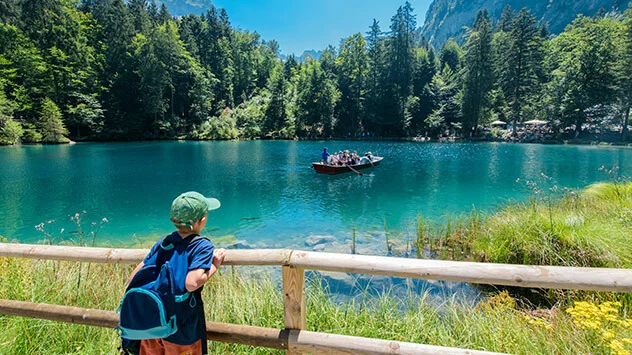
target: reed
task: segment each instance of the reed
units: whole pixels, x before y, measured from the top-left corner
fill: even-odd
[[[386,218],[384,216],[383,223],[384,231],[386,248],[386,252],[390,255],[392,251],[392,244],[390,240],[389,239],[389,232],[387,226]]]
[[[416,251],[416,255],[419,260],[422,256],[427,243],[426,238],[426,225],[424,217],[421,214],[417,217],[415,243]]]
[[[354,226],[352,229],[352,254],[356,254],[356,229]]]

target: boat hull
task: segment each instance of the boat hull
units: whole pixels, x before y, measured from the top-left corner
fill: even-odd
[[[333,166],[321,163],[322,162],[316,162],[312,163],[312,167],[319,173],[333,175],[342,173],[353,172],[352,168],[356,170],[362,170],[360,169],[370,168],[379,165],[383,158],[384,157],[374,157],[373,163],[351,165],[350,166]]]

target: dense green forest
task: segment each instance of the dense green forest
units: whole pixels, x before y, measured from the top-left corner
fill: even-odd
[[[559,36],[552,36],[527,9],[515,10],[507,7],[497,24],[491,21],[486,10],[480,11],[461,45],[451,40],[434,49],[421,35],[412,6],[407,2],[397,10],[387,28],[374,20],[366,33],[357,33],[324,50],[319,59],[281,58],[278,42],[262,40],[258,34],[233,28],[225,10],[212,8],[203,15],[171,16],[166,6],[143,0],[3,0],[0,4],[0,141],[4,144],[86,140],[284,138],[307,137],[346,137],[367,134],[384,137],[435,136],[446,133],[467,136],[495,119],[517,123],[533,119],[547,120],[556,136],[573,131],[575,137],[582,135],[586,123],[599,127],[626,127],[632,101],[632,9],[623,14],[598,14],[591,18],[579,16]]]

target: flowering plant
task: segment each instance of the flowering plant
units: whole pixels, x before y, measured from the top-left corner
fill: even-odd
[[[580,328],[587,330],[599,338],[599,342],[609,349],[613,355],[632,355],[632,319],[624,318],[620,316],[620,312],[622,305],[620,302],[604,302],[600,304],[596,304],[589,302],[582,301],[575,302],[573,307],[568,308],[566,311],[572,318],[574,324]]]

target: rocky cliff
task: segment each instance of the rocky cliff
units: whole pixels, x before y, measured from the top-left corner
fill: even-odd
[[[518,11],[524,7],[528,8],[541,23],[546,23],[550,31],[556,34],[562,32],[566,26],[579,14],[590,16],[594,15],[601,9],[608,11],[622,11],[627,8],[629,0],[434,0],[428,10],[421,34],[436,47],[440,47],[443,42],[452,37],[460,41],[465,31],[464,27],[471,27],[477,12],[481,9],[487,9],[495,24],[507,4],[515,11]]]

